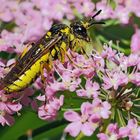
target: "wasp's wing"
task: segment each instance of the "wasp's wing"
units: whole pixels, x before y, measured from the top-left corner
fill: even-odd
[[[31,46],[27,53],[25,53],[23,57],[20,57],[18,61],[21,63],[25,63],[26,64],[35,59],[37,59],[41,56],[40,55],[42,56],[44,52],[45,54],[50,48],[54,46],[54,44],[56,44],[62,37],[62,35],[54,35],[56,36],[52,37],[46,39],[45,36],[41,38],[38,42],[32,44],[31,43],[32,47]]]
[[[18,60],[22,58],[29,50],[30,48],[31,50],[31,48],[34,44],[35,43],[30,43],[26,45],[22,53],[18,59]]]
[[[25,55],[19,59],[18,60],[16,64],[6,76],[4,77],[3,82],[5,84],[9,84],[14,81],[18,79],[19,76],[23,74],[38,60],[50,50],[62,37],[62,35],[57,35],[53,37],[51,37],[46,41],[45,37],[44,37],[39,41],[33,45]],[[42,48],[41,50],[40,46],[41,44]]]

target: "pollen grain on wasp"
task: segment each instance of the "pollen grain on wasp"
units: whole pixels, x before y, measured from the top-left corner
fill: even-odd
[[[36,78],[39,75],[41,75],[41,78],[44,79],[43,76],[43,72],[42,72],[45,67],[48,72],[50,71],[52,67],[53,61],[58,59],[62,64],[65,60],[65,56],[67,56],[69,60],[73,56],[68,56],[71,54],[67,54],[67,50],[70,48],[72,51],[81,50],[81,52],[85,52],[81,46],[81,42],[88,42],[90,41],[90,37],[88,36],[87,31],[89,28],[95,24],[105,24],[102,22],[94,22],[94,17],[100,14],[101,10],[100,10],[88,20],[84,21],[75,21],[70,24],[70,27],[65,24],[61,24],[61,23],[53,25],[51,28],[40,40],[33,44],[29,44],[32,46],[30,48],[25,50],[19,58],[18,61],[4,78],[1,83],[4,85],[4,90],[8,93],[9,93],[22,90],[32,83]],[[16,77],[14,74],[12,73],[16,73]]]

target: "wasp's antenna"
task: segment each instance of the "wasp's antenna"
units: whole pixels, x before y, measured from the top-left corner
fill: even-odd
[[[93,19],[98,15],[100,14],[102,10],[100,10],[94,15],[93,15],[91,19]]]
[[[85,26],[87,29],[91,27],[92,26],[94,25],[92,24],[105,24],[105,23],[101,21],[102,22],[94,22],[94,18],[101,13],[102,10],[99,10],[96,14],[91,17],[88,22],[85,23]]]
[[[99,22],[93,22],[92,25],[95,24],[105,24],[105,22],[101,22],[103,21]]]

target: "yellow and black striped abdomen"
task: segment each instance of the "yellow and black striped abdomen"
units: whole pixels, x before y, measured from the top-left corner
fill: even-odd
[[[5,90],[8,92],[20,91],[21,90],[25,88],[35,80],[36,78],[40,73],[42,68],[41,66],[42,64],[47,65],[48,65],[48,68],[51,64],[52,66],[53,60],[58,59],[62,62],[64,62],[65,53],[67,49],[67,45],[66,43],[62,41],[62,42],[55,45],[52,50],[50,50],[44,55],[40,58],[26,70],[25,71],[25,72],[20,75],[20,73],[17,73],[12,75],[12,79],[9,79],[6,83],[6,85],[4,89]],[[18,67],[17,65],[16,67]]]
[[[37,76],[40,72],[41,66],[41,62],[43,62],[47,60],[48,58],[48,54],[49,56],[48,52],[47,54],[43,56],[37,61],[27,70],[21,75],[19,77],[17,73],[18,78],[14,81],[11,82],[11,84],[7,84],[4,89],[5,90],[8,92],[20,91],[21,90],[28,86]]]

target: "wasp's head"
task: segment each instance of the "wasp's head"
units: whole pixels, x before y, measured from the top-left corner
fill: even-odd
[[[74,35],[76,36],[76,38],[84,40],[88,42],[90,41],[90,39],[87,33],[87,29],[88,29],[95,24],[104,24],[104,22],[94,22],[94,18],[101,13],[101,10],[100,10],[88,20],[84,22],[85,21],[76,21],[72,23],[71,24],[70,26]]]
[[[83,22],[78,21],[76,22],[71,23],[70,28],[71,26],[72,31],[76,38],[84,40],[88,42],[90,41],[90,38],[88,37],[87,30],[82,23]]]

